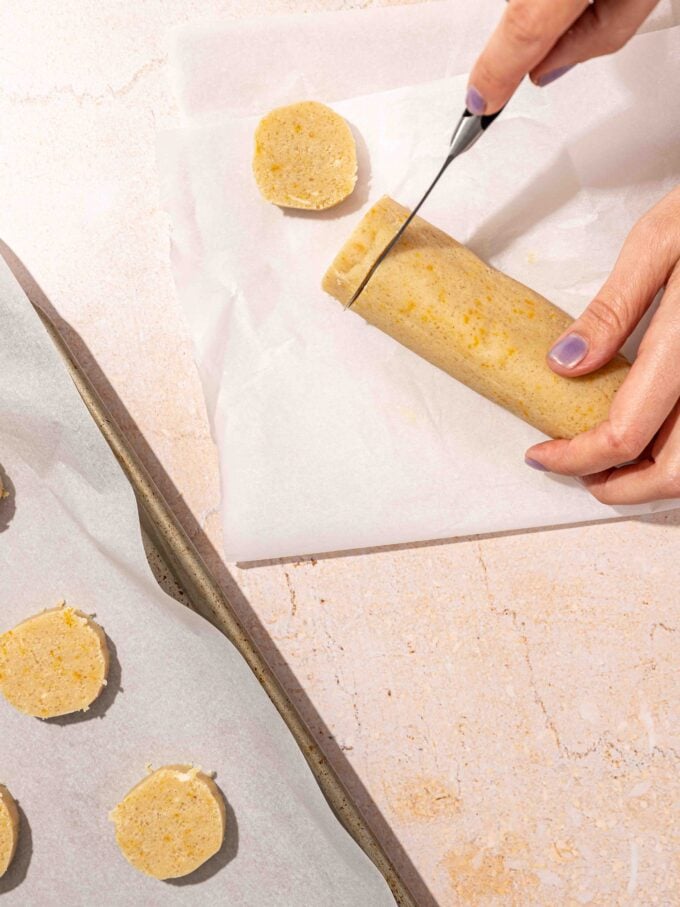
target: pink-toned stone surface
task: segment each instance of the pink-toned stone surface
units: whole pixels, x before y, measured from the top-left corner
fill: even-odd
[[[423,903],[539,905],[680,905],[680,711],[678,707],[680,518],[679,514],[342,557],[270,564],[246,570],[220,564],[216,461],[188,339],[180,317],[168,259],[168,221],[159,206],[154,153],[155,132],[176,122],[176,110],[166,82],[164,36],[170,26],[208,14],[236,15],[369,4],[299,0],[148,0],[133,2],[7,0],[0,8],[0,236],[28,269],[57,313],[78,356],[195,541],[232,595],[237,607]]]

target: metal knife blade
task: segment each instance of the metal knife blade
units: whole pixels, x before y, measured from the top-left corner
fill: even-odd
[[[400,227],[395,235],[387,244],[373,263],[344,309],[350,308],[363,291],[377,269],[398,242],[411,222],[427,199],[450,164],[453,160],[472,146],[501,112],[504,108],[491,115],[476,116],[470,113],[466,108],[460,118],[452,134],[448,155],[440,169],[420,200]]]

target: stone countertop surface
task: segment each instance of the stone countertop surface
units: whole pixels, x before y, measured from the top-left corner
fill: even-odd
[[[676,512],[631,520],[397,548],[348,556],[274,562],[244,570],[220,561],[217,463],[189,341],[176,300],[169,260],[169,222],[159,203],[154,144],[157,132],[178,122],[167,79],[164,35],[171,26],[209,15],[235,16],[370,5],[362,0],[144,0],[61,0],[7,0],[0,9],[0,233],[2,248],[35,298],[50,306],[82,364],[234,604],[423,905],[680,905],[680,709],[678,704],[680,515]]]

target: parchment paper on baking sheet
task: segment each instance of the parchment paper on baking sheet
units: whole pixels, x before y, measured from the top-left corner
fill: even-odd
[[[0,698],[0,781],[8,786],[22,809],[22,842],[9,873],[0,880],[2,905],[116,905],[302,905],[388,905],[394,902],[381,876],[336,820],[285,725],[237,651],[215,628],[159,590],[144,557],[134,495],[107,445],[94,424],[33,309],[0,258],[0,463],[9,496],[0,502],[0,571],[3,593],[0,609],[0,632],[63,598],[86,612],[94,613],[110,638],[114,655],[109,684],[90,714],[46,722],[21,715]],[[228,801],[228,828],[224,850],[193,875],[173,883],[158,882],[136,872],[119,853],[107,813],[145,773],[145,766],[192,761],[217,774],[216,780]]]
[[[542,437],[536,431],[444,375],[325,296],[319,286],[324,271],[367,207],[385,192],[406,205],[415,203],[441,163],[464,97],[466,78],[459,66],[470,63],[469,5],[438,3],[407,10],[297,17],[293,25],[283,17],[223,27],[211,39],[208,26],[179,31],[175,40],[174,74],[186,118],[195,125],[163,135],[158,146],[163,195],[171,216],[174,274],[194,345],[220,458],[223,496],[221,510],[227,559],[242,561],[577,522],[666,509],[673,503],[616,509],[599,504],[576,482],[534,473],[523,462],[524,449]],[[501,117],[470,153],[455,161],[422,214],[494,264],[576,315],[604,281],[634,221],[680,179],[680,119],[671,115],[680,81],[680,27],[638,36],[615,57],[593,60],[544,90],[523,84]],[[256,117],[274,104],[299,99],[301,94],[332,103],[356,130],[361,174],[355,194],[338,208],[320,215],[285,212],[261,201],[250,171]],[[247,33],[248,59],[228,87],[219,63]],[[413,46],[422,47],[427,30],[432,37],[432,76],[460,74],[430,82],[422,58],[415,54],[413,84],[408,84]],[[354,58],[353,33],[358,47],[371,49],[373,67],[343,68],[343,61]],[[289,79],[271,62],[274,78],[264,78],[269,51],[281,42]],[[340,88],[333,89],[332,73],[341,70]],[[483,2],[481,32],[491,7]],[[421,10],[425,25],[413,25]]]

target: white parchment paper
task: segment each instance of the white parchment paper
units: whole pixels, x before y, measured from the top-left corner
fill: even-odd
[[[542,437],[536,431],[454,381],[340,307],[319,290],[322,274],[367,207],[386,192],[408,206],[417,200],[439,166],[463,102],[467,68],[488,29],[492,5],[484,1],[472,20],[468,4],[437,3],[403,9],[265,20],[240,25],[191,27],[176,34],[173,56],[175,81],[190,125],[160,138],[159,157],[164,199],[172,218],[174,275],[192,335],[221,463],[226,558],[241,561],[582,521],[669,507],[608,508],[592,499],[578,483],[534,473],[523,464],[523,450]],[[591,61],[544,91],[524,84],[500,119],[471,152],[455,163],[422,214],[485,258],[576,315],[604,281],[633,222],[680,179],[680,115],[676,106],[680,73],[680,28],[667,28],[635,38],[617,57]],[[251,174],[252,137],[258,116],[274,105],[302,97],[331,100],[356,131],[361,174],[355,194],[343,205],[322,214],[285,212],[261,201]],[[225,72],[240,45],[242,63]],[[431,70],[422,62],[429,35]]]
[[[212,625],[160,592],[143,555],[135,499],[110,450],[96,428],[33,309],[0,258],[0,462],[9,496],[0,502],[0,570],[3,592],[0,632],[62,598],[96,617],[112,642],[114,654],[108,687],[88,715],[46,722],[21,715],[0,698],[0,781],[8,786],[21,807],[21,841],[14,863],[0,884],[3,905],[54,907],[202,905],[388,905],[394,902],[380,875],[335,819],[285,725],[235,649]],[[224,850],[191,876],[171,884],[152,880],[135,871],[119,853],[107,813],[145,773],[145,766],[192,761],[214,772],[228,803],[228,828]]]

